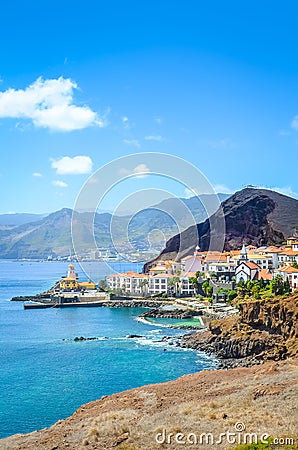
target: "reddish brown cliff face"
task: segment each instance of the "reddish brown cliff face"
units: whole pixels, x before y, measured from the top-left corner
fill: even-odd
[[[165,248],[157,259],[178,259],[187,255],[192,254],[199,240],[199,244],[202,251],[215,250],[222,250],[222,248],[214,248],[224,242],[224,249],[229,250],[241,247],[243,243],[259,246],[263,245],[280,244],[298,228],[298,200],[286,196],[269,190],[261,189],[246,188],[238,192],[222,203],[222,207],[212,216],[204,222],[189,228],[181,233],[174,236],[168,241]],[[213,248],[210,248],[210,243],[211,229],[213,234],[219,238],[214,241]],[[222,223],[220,218],[223,214],[225,221],[225,231],[224,236],[221,230]],[[150,262],[145,266],[145,270],[150,266]]]

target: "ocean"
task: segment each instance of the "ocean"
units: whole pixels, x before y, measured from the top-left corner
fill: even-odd
[[[161,341],[164,335],[176,336],[186,331],[164,328],[158,325],[141,322],[135,319],[144,309],[79,308],[33,310],[24,310],[22,303],[9,301],[13,296],[26,295],[33,295],[49,288],[62,276],[66,274],[68,265],[66,262],[26,262],[0,261],[0,383],[1,387],[0,408],[0,438],[17,433],[25,433],[46,427],[69,416],[82,404],[98,399],[102,396],[151,383],[158,383],[174,379],[184,374],[215,367],[215,360],[202,353],[178,348]],[[103,263],[89,262],[88,267],[88,275],[92,274],[94,281],[98,281],[113,270]],[[112,269],[122,271],[142,268],[130,263],[111,263]],[[74,342],[76,336],[101,338],[95,341]],[[81,280],[87,279],[86,275],[76,263],[76,268]],[[142,338],[127,338],[130,334],[140,335]]]

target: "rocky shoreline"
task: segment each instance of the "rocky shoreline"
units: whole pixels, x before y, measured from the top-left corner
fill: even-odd
[[[208,329],[201,332],[188,334],[181,337],[179,343],[181,347],[202,351],[206,353],[215,355],[218,359],[220,368],[249,367],[262,364],[266,361],[278,361],[297,356],[298,352],[298,309],[297,305],[298,293],[286,298],[276,298],[264,301],[251,299],[239,303],[239,315],[222,320],[214,320],[210,322]]]
[[[192,326],[179,326],[179,329],[193,330],[191,333],[173,337],[164,335],[161,341],[167,344],[203,352],[216,357],[219,368],[229,369],[240,367],[249,367],[262,364],[267,361],[280,361],[298,355],[298,310],[297,305],[298,293],[290,297],[270,299],[266,301],[261,301],[250,299],[240,302],[239,307],[239,314],[223,319],[211,320],[203,316],[201,312],[179,308],[163,309],[156,307],[156,302],[128,301],[128,307],[144,307],[144,302],[150,310],[143,312],[139,317],[144,319],[157,318],[171,318],[185,320],[198,316],[203,317],[207,326],[198,331]],[[113,303],[115,307],[126,307],[126,302],[121,301]],[[75,341],[103,339],[95,337],[91,338],[77,337]],[[134,338],[143,337],[136,335],[130,335],[126,337]],[[110,306],[110,302],[105,302],[105,306]],[[159,301],[158,306],[162,306]]]
[[[146,386],[106,397],[82,406],[70,418],[58,422],[49,428],[24,435],[15,435],[0,441],[0,447],[9,450],[28,450],[41,447],[45,450],[63,450],[88,448],[94,450],[108,450],[116,448],[123,450],[144,450],[161,448],[156,439],[157,433],[160,437],[164,431],[171,433],[198,432],[205,436],[211,430],[217,436],[228,429],[235,431],[235,424],[243,423],[243,430],[253,433],[265,433],[270,436],[290,439],[295,444],[286,448],[296,448],[297,436],[298,340],[298,293],[287,298],[277,298],[261,301],[247,298],[239,304],[239,315],[220,320],[212,320],[207,329],[175,338],[164,336],[162,339],[165,343],[201,351],[215,355],[219,360],[220,367],[228,370],[203,371],[190,375],[185,375],[177,380],[166,383]],[[86,338],[81,336],[73,340],[78,341],[101,339],[96,337]],[[200,447],[204,450],[210,449],[210,442],[203,441]],[[174,441],[170,448],[174,450],[181,448],[181,444]],[[224,450],[231,447],[224,442],[218,448]],[[130,335],[126,338],[138,338],[143,336]],[[172,315],[182,313],[172,311]]]
[[[196,316],[201,316],[202,314],[199,310],[198,312],[193,310],[176,308],[171,310],[167,310],[156,308],[155,308],[141,314],[140,317],[149,318],[165,318],[186,319],[190,319]]]

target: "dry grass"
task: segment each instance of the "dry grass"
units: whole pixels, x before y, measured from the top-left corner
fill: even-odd
[[[207,449],[213,448],[208,444],[186,446],[173,442],[169,445],[155,443],[156,435],[166,429],[167,435],[181,433],[185,435],[192,433],[200,434],[212,432],[216,438],[224,431],[234,431],[237,421],[245,424],[247,432],[266,433],[275,437],[285,436],[290,437],[298,437],[297,423],[298,411],[297,405],[298,391],[298,360],[279,363],[268,363],[247,369],[240,369],[212,371],[204,371],[197,374],[185,376],[175,381],[158,385],[152,385],[108,397],[80,408],[72,417],[55,425],[48,429],[22,436],[16,436],[0,441],[0,448],[7,450],[21,450],[25,449],[52,450],[56,445],[58,450],[88,450],[142,450],[194,448]],[[215,448],[225,450],[236,447],[225,442]]]

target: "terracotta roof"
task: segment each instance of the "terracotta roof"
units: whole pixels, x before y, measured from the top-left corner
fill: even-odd
[[[265,255],[258,253],[248,253],[248,258],[257,259],[267,259],[271,257],[269,255]]]
[[[254,262],[242,261],[240,265],[238,267],[242,264],[244,264],[248,267],[253,270],[256,269],[260,269],[260,267],[256,264]]]
[[[241,250],[231,250],[230,253],[231,257],[232,256],[240,255],[241,254]]]
[[[264,253],[280,253],[282,250],[283,249],[275,246],[270,246],[263,250]]]
[[[146,274],[139,274],[135,273],[137,274],[131,275],[132,278],[143,278],[141,279],[145,278],[147,278],[150,276]]]
[[[145,278],[149,276],[145,274],[141,274],[131,271],[127,271],[129,272],[118,273],[112,274],[107,276],[107,278],[116,277],[130,277],[141,278]]]
[[[180,259],[182,260],[180,261],[185,261],[193,257],[193,255],[189,255]]]
[[[221,261],[225,261],[227,260],[227,256],[224,254],[216,253],[218,254],[213,253],[215,254],[208,254],[204,260],[204,261],[208,261],[208,262],[212,261],[216,262]]]
[[[188,277],[188,278],[192,277],[196,277],[196,272],[188,271],[190,272],[185,272],[180,274],[182,275],[179,276],[184,277]]]
[[[258,272],[258,279],[268,280],[272,280],[273,276],[273,274],[272,273],[267,270],[269,269],[263,269]]]
[[[277,270],[277,271],[287,273],[298,273],[298,269],[293,267],[294,266],[284,266],[278,269]]]
[[[298,256],[298,251],[295,251],[291,249],[287,250],[285,250],[281,252],[281,255],[292,256]]]
[[[172,278],[175,276],[171,274],[167,274],[165,273],[163,274],[158,274],[151,277],[152,278],[156,279],[159,278]]]

